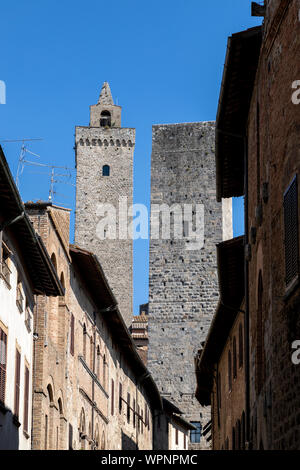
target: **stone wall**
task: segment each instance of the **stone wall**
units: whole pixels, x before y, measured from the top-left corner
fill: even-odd
[[[289,292],[285,283],[285,246],[283,201],[284,195],[292,180],[300,172],[299,134],[300,124],[300,106],[292,102],[292,83],[300,78],[300,62],[296,59],[300,54],[299,20],[300,0],[282,1],[277,0],[267,2],[264,37],[249,118],[249,164],[248,168],[249,180],[249,230],[255,227],[257,232],[256,239],[250,239],[252,256],[249,266],[250,328],[251,424],[251,441],[254,449],[300,449],[300,367],[292,363],[292,342],[300,339],[299,306],[300,300],[299,285]],[[262,313],[262,329],[258,327],[257,319],[260,308]],[[258,387],[258,372],[262,373],[262,386]],[[258,347],[262,347],[262,354],[258,355]],[[298,188],[298,207],[300,207],[300,197]],[[260,275],[262,283],[259,290],[259,281]]]

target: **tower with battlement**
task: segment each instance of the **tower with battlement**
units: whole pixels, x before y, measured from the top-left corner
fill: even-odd
[[[151,166],[151,204],[172,206],[176,204],[182,207],[187,204],[192,204],[194,213],[197,205],[203,206],[204,230],[203,246],[189,246],[189,231],[192,227],[184,227],[184,239],[177,239],[172,231],[170,239],[152,238],[152,229],[150,244],[149,296],[149,340],[148,367],[163,396],[176,404],[184,413],[185,418],[203,427],[210,418],[210,411],[201,407],[195,398],[196,384],[194,358],[201,344],[205,340],[219,297],[218,290],[216,244],[232,237],[232,211],[231,200],[227,200],[223,204],[216,201],[215,151],[215,122],[158,125],[153,127],[152,161]],[[207,446],[204,437],[196,448]]]
[[[127,326],[131,324],[132,317],[133,281],[133,244],[132,239],[120,223],[119,210],[121,200],[121,207],[130,207],[133,202],[133,158],[135,142],[135,129],[121,127],[121,107],[114,104],[109,84],[105,82],[102,88],[98,103],[90,107],[90,126],[77,126],[75,135],[76,143],[76,166],[77,170],[76,195],[75,243],[86,248],[96,254],[104,270],[106,276],[115,296],[121,312]],[[115,228],[104,228],[100,223],[105,217],[115,217]]]

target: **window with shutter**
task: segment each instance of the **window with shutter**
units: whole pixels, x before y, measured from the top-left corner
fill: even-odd
[[[0,329],[0,403],[4,404],[5,402],[5,397],[6,375],[6,369],[7,363],[6,365],[7,357],[7,336],[1,328]]]
[[[29,400],[29,370],[27,366],[25,366],[25,376],[24,395],[24,422],[23,427],[25,432],[28,432],[28,420]]]
[[[15,391],[14,410],[14,415],[19,418],[19,412],[20,392],[20,372],[21,360],[21,356],[20,352],[16,349],[15,369]]]
[[[285,242],[285,262],[286,284],[287,287],[296,279],[299,273],[299,258],[298,235],[298,193],[297,174],[284,195],[284,220]]]

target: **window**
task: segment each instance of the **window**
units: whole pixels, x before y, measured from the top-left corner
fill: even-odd
[[[238,420],[237,424],[236,428],[237,426],[237,450],[241,450],[241,424],[240,420]]]
[[[285,264],[286,286],[289,286],[297,277],[299,273],[299,258],[298,235],[298,193],[297,176],[295,176],[291,184],[285,193],[284,198],[284,216],[285,246]]]
[[[25,364],[25,371],[24,390],[24,420],[23,427],[25,432],[28,432],[28,420],[29,400],[29,369]]]
[[[10,279],[11,271],[9,267],[10,254],[8,249],[3,243],[2,248],[2,274],[3,278],[8,286],[10,286]]]
[[[176,429],[175,432],[175,442],[177,446],[179,442],[179,436],[178,429]]]
[[[104,165],[102,169],[102,176],[110,176],[110,166],[108,165]]]
[[[109,111],[105,110],[101,112],[100,127],[111,127],[111,113]]]
[[[71,314],[70,327],[70,352],[73,357],[74,355],[74,316],[75,315]]]
[[[114,413],[114,381],[112,378],[111,383],[111,414],[113,417]]]
[[[229,349],[228,354],[228,386],[230,392],[232,389],[232,367],[231,356],[231,352]]]
[[[131,399],[130,394],[129,392],[127,395],[127,422],[130,423],[130,403]]]
[[[200,422],[191,422],[192,425],[196,427],[196,429],[190,431],[190,442],[194,444],[200,443],[201,439],[202,426]]]
[[[237,376],[237,358],[236,341],[236,337],[234,337],[233,340],[233,378],[235,379]]]
[[[27,298],[25,304],[25,324],[28,331],[29,332],[31,332],[32,328],[32,318],[29,305],[28,302]]]
[[[14,409],[14,414],[18,419],[19,415],[19,411],[20,395],[20,373],[21,359],[21,355],[17,348],[16,350],[15,369],[15,390]]]
[[[23,308],[24,297],[22,291],[22,284],[20,279],[18,276],[17,286],[16,299],[16,303],[18,308],[21,314],[23,311],[24,306]]]
[[[241,323],[239,326],[239,367],[242,367],[243,365],[243,359],[244,355],[243,346],[243,327]]]
[[[4,404],[5,402],[5,396],[6,376],[6,371],[7,349],[7,336],[1,328],[0,329],[0,403]]]

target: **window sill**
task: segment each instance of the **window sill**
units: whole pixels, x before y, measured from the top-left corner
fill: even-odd
[[[290,297],[298,288],[300,284],[299,275],[297,275],[297,277],[292,281],[291,282],[286,288],[284,297],[284,301],[287,301]]]

